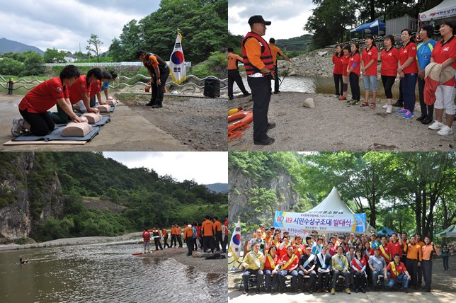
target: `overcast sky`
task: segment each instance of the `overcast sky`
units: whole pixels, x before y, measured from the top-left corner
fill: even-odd
[[[272,21],[271,25],[267,27],[266,33],[265,37],[267,41],[272,37],[276,39],[283,39],[297,37],[308,33],[303,30],[305,24],[312,13],[312,9],[316,7],[311,0],[282,0],[278,1],[264,0],[229,0],[229,14],[228,27],[231,34],[238,35],[245,35],[250,29],[248,22],[249,17],[253,15],[262,15],[266,21]]]
[[[111,158],[125,165],[130,168],[139,167],[146,167],[155,171],[161,176],[166,175],[170,175],[175,179],[179,181],[190,180],[194,180],[199,184],[224,183],[228,183],[228,152],[102,152],[106,158]]]
[[[5,38],[37,47],[44,51],[48,48],[55,48],[60,50],[79,51],[79,42],[82,52],[86,52],[87,41],[92,33],[98,35],[103,44],[102,51],[107,51],[113,39],[118,38],[122,31],[123,26],[132,19],[140,20],[159,8],[160,0],[21,0],[17,1],[7,0],[0,0],[0,38]]]

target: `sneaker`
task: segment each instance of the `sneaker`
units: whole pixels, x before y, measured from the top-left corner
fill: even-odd
[[[433,121],[435,122],[428,127],[428,128],[432,130],[440,130],[444,125],[444,124],[436,120],[437,121]]]
[[[346,288],[345,291],[347,294],[351,294],[350,289],[348,288]]]
[[[388,108],[388,104],[386,104],[382,106],[383,109],[387,109]]]
[[[21,134],[25,129],[23,125],[24,121],[22,118],[14,118],[13,121],[13,126],[11,129],[11,134],[15,137],[17,137],[21,135]]]
[[[408,111],[404,114],[406,115],[401,116],[405,119],[409,119],[414,117],[414,114],[412,112]]]
[[[331,294],[334,295],[335,295],[335,288],[332,288],[331,290]]]
[[[439,135],[446,136],[453,134],[453,132],[451,128],[449,126],[445,125],[437,132]]]
[[[387,105],[386,109],[386,113],[389,114],[393,113],[392,112],[392,105]]]
[[[339,97],[339,100],[347,100],[347,98],[343,95]]]
[[[396,112],[399,114],[406,114],[408,110],[407,110],[404,108],[401,109]]]

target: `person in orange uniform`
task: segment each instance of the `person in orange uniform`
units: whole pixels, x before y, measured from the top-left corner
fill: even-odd
[[[434,244],[429,237],[425,237],[424,241],[424,245],[420,248],[422,248],[422,258],[423,262],[422,266],[423,270],[425,284],[425,288],[426,292],[431,292],[432,272],[432,259],[434,255],[437,255],[438,251]]]
[[[150,106],[153,108],[161,108],[164,95],[165,87],[166,82],[169,76],[170,71],[166,61],[156,54],[148,53],[142,50],[136,52],[136,56],[144,65],[147,69],[151,77],[150,84],[152,88],[152,92],[151,101],[145,105]]]
[[[217,251],[220,251],[220,246],[224,247],[223,246],[222,233],[222,229],[221,222],[219,221],[217,216],[214,216],[213,228],[214,228],[216,240],[215,241],[215,246]]]
[[[238,55],[233,53],[233,48],[229,47],[227,56],[228,58],[228,94],[229,100],[233,100],[234,96],[233,95],[233,85],[235,81],[241,91],[244,95],[244,96],[248,96],[251,94],[246,90],[238,69],[238,62],[243,62],[243,58],[242,57]]]
[[[191,225],[186,223],[185,225],[186,225],[184,229],[184,241],[186,242],[188,250],[187,256],[191,256],[194,247],[193,240],[193,235],[194,235],[192,226]]]
[[[176,226],[174,225],[172,225],[171,232],[171,247],[175,247],[177,246],[176,237]]]
[[[293,252],[293,248],[291,245],[287,247],[287,253],[281,259],[281,269],[279,278],[280,284],[280,292],[283,293],[286,287],[285,282],[285,277],[292,274],[291,285],[292,292],[297,292],[297,283],[298,273],[297,269],[299,264],[299,259]]]
[[[213,241],[214,233],[213,223],[210,219],[210,215],[206,215],[205,218],[206,220],[202,223],[202,227],[203,243],[203,251],[206,252],[208,248],[210,249],[213,254],[214,250],[214,245]]]
[[[274,94],[278,94],[280,92],[279,89],[279,78],[277,60],[277,55],[281,56],[286,60],[291,63],[292,61],[282,52],[280,48],[275,45],[275,41],[276,42],[274,38],[270,38],[269,43],[270,48],[272,55],[274,66]]]
[[[163,247],[166,248],[166,247],[170,248],[170,246],[167,242],[168,238],[168,231],[167,229],[162,227],[161,230],[162,235],[163,237],[164,243]]]
[[[418,287],[417,282],[418,270],[418,266],[421,266],[422,256],[422,250],[420,245],[416,243],[416,239],[413,235],[408,242],[407,245],[407,257],[406,266],[409,272],[410,272],[411,280],[411,286],[412,284],[416,290]]]
[[[28,129],[33,134],[37,136],[44,136],[55,129],[55,124],[47,111],[55,105],[58,104],[73,122],[84,122],[73,112],[69,98],[69,89],[76,81],[80,75],[78,69],[73,65],[67,65],[61,72],[59,76],[48,80],[38,85],[25,95],[19,104],[19,111],[23,119],[14,118],[13,122],[13,126],[11,130],[12,135],[16,137]]]
[[[226,248],[228,244],[228,224],[229,226],[228,216],[225,217],[224,228],[225,228],[224,233],[224,239],[222,252],[225,253],[226,253]]]
[[[268,113],[271,96],[271,86],[270,82],[274,67],[271,50],[268,44],[262,37],[266,32],[266,25],[270,25],[271,21],[265,21],[261,15],[251,16],[248,22],[252,30],[244,37],[241,45],[244,64],[246,70],[248,83],[252,91],[253,103],[253,119],[254,123],[253,140],[255,145],[268,145],[273,144],[275,140],[267,135],[267,131],[275,127],[275,123],[268,123]]]
[[[343,52],[342,45],[338,44],[336,47],[336,51],[333,55],[332,58],[332,62],[334,66],[333,71],[333,75],[335,87],[335,94],[338,99],[339,99],[341,94],[343,94],[343,81],[342,77],[343,73],[343,66],[342,62]],[[339,91],[339,87],[340,89],[340,94]]]
[[[176,239],[179,244],[179,248],[182,248],[183,246],[181,236],[182,238],[182,230],[180,226],[178,225],[176,225]]]
[[[418,275],[417,273],[418,278],[417,283],[419,288],[420,286],[420,289],[422,284],[423,278],[423,266],[422,262],[419,267],[418,265]],[[416,239],[416,243],[421,247],[422,247],[426,244],[421,240],[421,235],[419,234],[417,234],[415,235]]]

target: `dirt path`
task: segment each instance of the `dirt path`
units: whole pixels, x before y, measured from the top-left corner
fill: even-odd
[[[282,93],[272,96],[269,111],[269,121],[278,125],[267,133],[277,141],[269,146],[259,146],[253,145],[253,124],[246,130],[244,136],[229,143],[227,148],[232,151],[349,151],[453,151],[456,144],[454,135],[443,137],[415,120],[405,120],[398,113],[386,114],[382,106],[386,101],[381,99],[375,109],[350,105],[344,101],[340,101],[331,95],[296,93]],[[253,105],[249,98],[236,98],[228,104],[230,108],[241,106],[245,109],[251,109]],[[316,107],[312,109],[303,107],[303,102],[308,98],[314,98]],[[415,117],[420,117],[419,105],[416,105]]]
[[[225,137],[227,126],[226,114],[227,112],[227,99],[218,99],[191,97],[180,97],[169,95],[165,96],[162,109],[153,109],[145,105],[149,100],[149,95],[145,95],[137,94],[133,95],[122,94],[118,96],[123,102],[128,104],[133,111],[146,119],[152,124],[164,131],[170,134],[184,145],[188,146],[192,149],[202,151],[226,151],[228,147]]]

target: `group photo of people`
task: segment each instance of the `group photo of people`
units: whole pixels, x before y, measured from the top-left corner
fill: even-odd
[[[261,225],[255,233],[252,239],[248,242],[242,264],[243,272],[243,286],[244,294],[251,292],[250,285],[254,287],[256,293],[265,292],[271,293],[278,292],[305,292],[311,294],[315,292],[330,293],[334,295],[338,292],[343,292],[347,294],[371,291],[398,291],[409,292],[409,290],[427,292],[432,292],[432,266],[438,266],[434,260],[440,253],[445,267],[445,258],[448,254],[448,246],[437,247],[428,236],[423,237],[418,234],[369,234],[319,234],[316,230],[304,237],[298,234],[290,235],[290,233],[273,227],[265,230]]]

